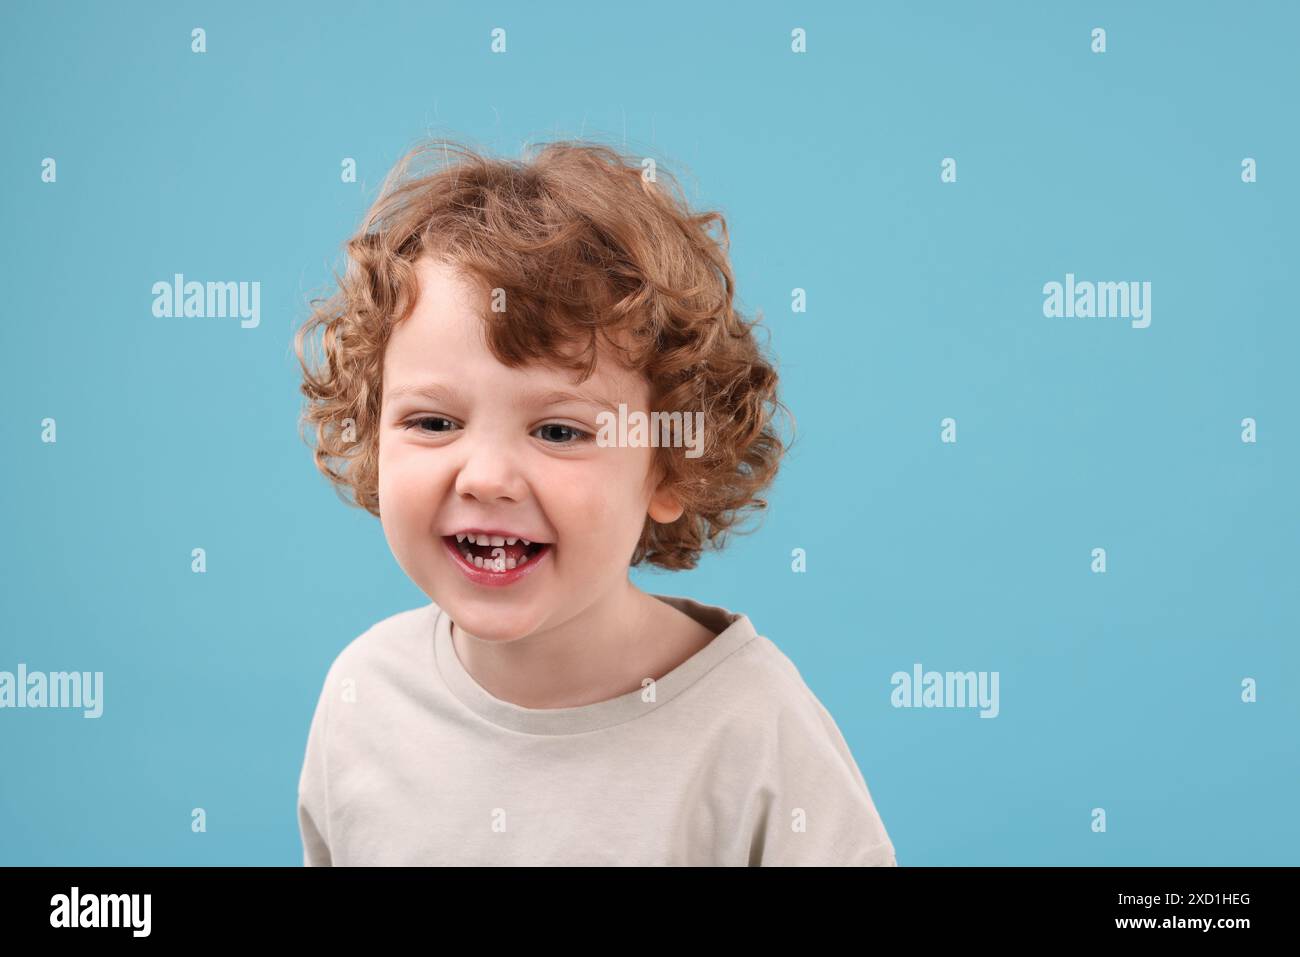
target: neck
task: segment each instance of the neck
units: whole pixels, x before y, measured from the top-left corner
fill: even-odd
[[[525,708],[544,709],[575,707],[602,701],[640,689],[643,676],[636,671],[645,647],[641,641],[659,600],[641,591],[627,579],[563,622],[510,641],[485,641],[468,634],[453,623],[451,635],[456,654],[465,669],[479,685],[495,697]]]

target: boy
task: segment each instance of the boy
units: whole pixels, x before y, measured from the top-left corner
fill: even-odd
[[[734,307],[726,225],[719,213],[692,214],[673,180],[671,192],[611,149],[593,144],[549,143],[527,164],[486,158],[461,145],[441,143],[415,149],[398,164],[349,247],[349,271],[296,336],[317,465],[354,502],[377,516],[398,564],[432,602],[382,620],[345,647],[328,671],[312,720],[299,789],[298,812],[306,865],[895,865],[895,852],[840,730],[785,655],[741,614],[686,598],[642,593],[627,576],[634,564],[689,569],[750,509],[761,509],[785,447],[770,425],[778,378]],[[702,412],[703,446],[685,450],[667,427],[650,440],[630,429],[609,437],[614,415]],[[443,168],[411,176],[411,160],[441,153]],[[310,363],[304,344],[318,328],[325,361]]]

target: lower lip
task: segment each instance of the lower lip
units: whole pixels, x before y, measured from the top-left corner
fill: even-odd
[[[467,561],[453,538],[442,538],[455,563],[470,581],[476,584],[493,587],[499,587],[514,584],[532,573],[535,567],[547,559],[552,551],[553,545],[545,544],[540,552],[532,556],[521,566],[501,572],[490,571],[478,568]]]

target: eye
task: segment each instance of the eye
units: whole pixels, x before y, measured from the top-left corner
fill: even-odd
[[[575,437],[573,441],[564,441],[561,437],[561,440],[551,444],[570,445],[576,444],[590,440],[590,435],[586,432],[561,423],[549,423],[538,428],[534,433],[535,434],[548,430],[560,430],[564,433],[568,433]]]
[[[403,428],[409,430],[416,430],[437,433],[450,430],[435,428],[426,429],[420,427],[425,423],[440,423],[453,424],[447,418],[432,416],[426,416],[412,420],[404,425]]]
[[[574,445],[591,440],[591,435],[585,431],[560,423],[550,423],[537,428],[533,434],[544,433],[543,437],[551,444],[560,445]],[[423,416],[405,423],[402,427],[407,430],[424,432],[428,434],[438,434],[451,431],[456,428],[455,423],[445,417],[435,416]],[[548,434],[545,430],[552,430]]]

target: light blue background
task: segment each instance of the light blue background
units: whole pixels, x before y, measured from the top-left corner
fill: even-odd
[[[742,308],[762,311],[800,434],[758,530],[688,574],[636,573],[638,585],[743,611],[792,658],[848,738],[903,864],[1300,864],[1297,560],[1297,148],[1294,4],[958,3],[932,4],[603,4],[5,4],[0,40],[0,190],[6,314],[0,328],[4,514],[0,670],[103,670],[106,708],[99,721],[58,710],[0,711],[0,864],[299,864],[295,798],[309,720],[326,668],[343,646],[376,620],[427,601],[395,564],[376,519],[340,504],[296,434],[299,378],[290,340],[392,163],[423,133],[462,136],[516,157],[523,141],[584,134],[665,159],[697,203],[727,215]],[[178,271],[193,279],[261,281],[262,324],[153,318],[151,284]],[[1151,280],[1153,323],[1044,318],[1041,287],[1070,273],[1091,280]],[[1000,672],[1001,715],[891,707],[891,673],[924,668]],[[940,419],[957,419],[958,444],[939,443]],[[1108,53],[1089,52],[1092,27],[1108,29]],[[508,54],[488,52],[495,26],[508,29]],[[1089,571],[1093,547],[1108,549],[1108,573]],[[339,182],[345,156],[357,158],[359,183]],[[808,30],[808,53],[789,52],[794,26]],[[58,444],[39,441],[44,417],[58,419]],[[1259,421],[1258,444],[1239,441],[1245,416]],[[1245,676],[1259,681],[1259,703],[1239,701]],[[193,547],[207,548],[208,573],[190,573]],[[208,53],[190,53],[192,27],[206,28]],[[1259,182],[1240,182],[1244,156],[1258,159]],[[793,548],[809,550],[807,574],[790,572]],[[938,179],[945,156],[958,159],[958,183]],[[808,312],[791,313],[792,288],[808,289]],[[40,182],[45,156],[58,160],[58,184]],[[1106,808],[1108,832],[1091,832],[1091,808]],[[207,833],[190,832],[193,807],[207,810]]]

